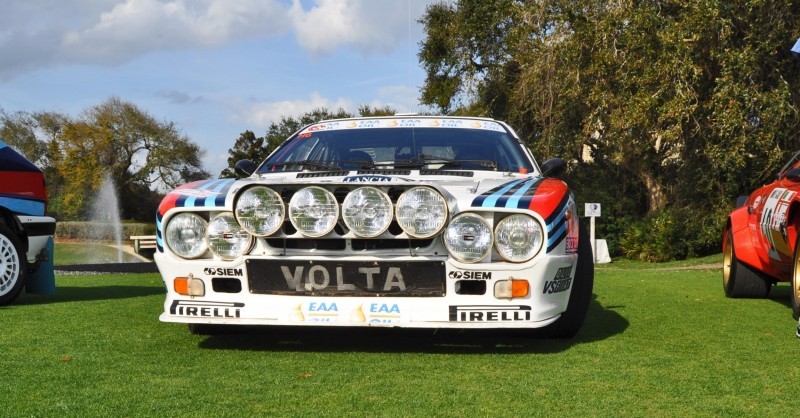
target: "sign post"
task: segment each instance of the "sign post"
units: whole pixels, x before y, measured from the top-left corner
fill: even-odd
[[[592,249],[593,259],[593,263],[597,261],[596,252],[595,225],[595,218],[601,216],[601,203],[585,203],[585,217],[590,217],[590,241]]]

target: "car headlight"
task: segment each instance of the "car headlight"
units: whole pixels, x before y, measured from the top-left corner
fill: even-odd
[[[207,230],[207,239],[209,248],[214,254],[223,259],[233,259],[240,256],[250,249],[253,241],[252,236],[237,223],[234,217],[233,213],[227,212],[216,216],[209,222]]]
[[[500,221],[495,229],[495,247],[498,253],[504,260],[512,262],[524,262],[530,260],[539,252],[543,245],[543,232],[541,224],[534,218],[527,215],[519,214],[515,214],[507,217]]]
[[[427,187],[414,187],[404,192],[397,200],[396,213],[397,221],[400,226],[407,234],[416,238],[427,238],[439,233],[446,223],[448,210],[445,198],[435,190]]]
[[[471,263],[478,262],[491,252],[493,241],[493,234],[491,229],[483,217],[473,214],[466,213],[456,216],[449,224],[443,235],[443,239],[446,247],[451,256],[460,262]]]
[[[387,194],[376,188],[372,187],[361,187],[349,193],[344,200],[342,207],[342,216],[344,221],[348,228],[358,235],[364,237],[374,237],[383,233],[389,226],[393,218],[393,208],[392,203]]]
[[[300,190],[293,195],[289,204],[289,218],[294,227],[304,235],[311,237],[320,237],[332,231],[336,224],[339,214],[339,209],[334,195],[325,189],[317,186],[311,186]]]
[[[207,248],[205,237],[207,226],[206,221],[201,217],[193,213],[179,213],[170,219],[165,231],[165,241],[168,247],[174,252],[181,257],[190,259],[200,257],[206,252]]]
[[[278,193],[269,188],[261,186],[254,186],[244,191],[238,198],[235,204],[235,217],[239,224],[248,232],[253,235],[260,236],[267,236],[276,232],[282,225],[285,218],[285,210],[283,201]]]

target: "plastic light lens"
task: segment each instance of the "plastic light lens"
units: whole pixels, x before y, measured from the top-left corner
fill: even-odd
[[[446,201],[442,195],[433,189],[426,187],[415,187],[406,191],[398,198],[396,210],[396,215],[398,223],[403,230],[409,235],[418,238],[428,238],[440,232],[446,223],[448,211]]]
[[[323,188],[315,186],[311,186],[302,189],[293,195],[289,204],[289,218],[294,227],[304,235],[311,237],[320,237],[332,231],[336,224],[339,214],[339,207],[333,194]]]
[[[455,217],[449,225],[443,235],[445,246],[452,257],[461,262],[470,263],[478,262],[491,252],[493,241],[493,234],[491,229],[483,217],[473,214],[462,214]]]
[[[216,216],[209,222],[207,230],[207,239],[209,247],[212,253],[223,259],[233,259],[242,255],[251,248],[253,240],[252,236],[239,225],[234,217],[233,213],[226,212]]]
[[[386,194],[377,188],[371,187],[361,187],[349,193],[344,200],[342,207],[342,213],[343,219],[348,228],[361,237],[374,237],[383,233],[389,226],[393,217],[393,209],[392,202]]]
[[[206,252],[207,248],[205,237],[207,226],[206,221],[201,217],[192,213],[179,213],[170,219],[165,231],[165,241],[168,247],[175,253],[181,257],[190,259],[200,257]]]
[[[279,230],[282,225],[285,218],[285,210],[283,201],[278,193],[269,188],[261,186],[257,186],[246,189],[238,198],[235,205],[235,217],[239,224],[248,232],[253,235],[260,236],[267,236],[272,234]]]
[[[539,252],[543,245],[543,232],[541,224],[535,219],[529,216],[521,214],[515,214],[505,218],[499,222],[495,230],[495,247],[498,253],[504,260],[512,262],[524,262],[530,260]]]

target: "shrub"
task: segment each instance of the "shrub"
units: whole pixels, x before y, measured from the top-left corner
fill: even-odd
[[[721,208],[703,211],[693,208],[666,208],[649,215],[639,222],[631,223],[623,233],[619,243],[623,255],[628,258],[651,262],[661,262],[686,259],[713,254],[720,251],[722,229],[725,221],[725,210]]]
[[[93,222],[65,221],[67,222],[58,222],[55,235],[56,239],[69,240],[92,241],[114,241],[115,238],[113,225],[109,223]],[[121,239],[126,242],[133,235],[155,235],[155,225],[151,223],[139,223],[125,222],[121,224]]]

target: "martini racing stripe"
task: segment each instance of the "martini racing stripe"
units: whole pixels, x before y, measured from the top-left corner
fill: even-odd
[[[547,178],[531,178],[526,180],[518,180],[507,182],[484,193],[473,200],[472,207],[528,209],[538,213],[545,218],[546,227],[548,239],[547,252],[554,250],[567,236],[567,213],[571,196],[565,184],[559,180]]]
[[[167,211],[176,207],[195,207],[215,208],[224,207],[228,192],[236,179],[214,179],[209,180],[194,182],[178,188],[169,193],[162,201],[159,207],[156,217],[156,225],[157,231],[156,236],[157,246],[159,251],[163,251],[163,238],[162,233],[163,229],[162,220]]]
[[[553,212],[546,220],[548,241],[547,246],[547,252],[550,252],[558,246],[567,236],[567,219],[566,215],[568,210],[570,197],[568,194],[565,194],[558,206],[558,209]]]
[[[499,207],[497,202],[501,197],[506,196],[511,190],[515,190],[515,187],[523,183],[523,180],[515,180],[499,186],[475,198],[472,204],[473,207]]]

